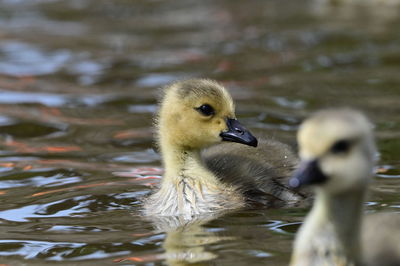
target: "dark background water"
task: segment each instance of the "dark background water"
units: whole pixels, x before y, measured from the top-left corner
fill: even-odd
[[[183,261],[215,265],[287,265],[294,234],[307,210],[256,210],[235,212],[188,231],[167,233],[155,231],[151,223],[143,220],[138,213],[140,198],[150,192],[160,177],[160,156],[153,150],[152,117],[156,110],[157,88],[174,80],[192,77],[204,77],[216,79],[226,85],[236,101],[237,116],[252,130],[294,145],[297,126],[310,112],[326,107],[349,106],[363,110],[376,125],[376,133],[381,157],[368,202],[368,211],[384,210],[398,213],[400,209],[400,74],[400,5],[393,1],[389,5],[375,2],[330,4],[325,1],[260,1],[198,1],[56,0],[0,0],[0,262],[9,265],[86,265],[179,264],[177,255],[192,254]]]

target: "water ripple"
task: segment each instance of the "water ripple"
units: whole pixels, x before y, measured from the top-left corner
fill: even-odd
[[[8,175],[9,180],[0,180],[0,189],[4,189],[29,186],[32,187],[52,187],[81,182],[82,178],[79,176],[66,176],[64,172],[56,173],[52,175],[48,175],[51,173],[42,172],[43,176],[37,176],[41,173],[33,172],[27,172],[21,173],[17,173],[12,175]],[[35,175],[35,176],[28,178],[21,179],[21,176],[26,176],[29,175]],[[4,179],[4,177],[1,178]]]
[[[111,159],[106,159],[109,161],[115,162],[132,163],[152,163],[160,160],[160,155],[156,153],[153,149],[147,149],[143,151],[130,152],[128,153],[123,153],[108,155],[106,157]],[[101,156],[104,157],[106,156]]]
[[[0,104],[40,104],[51,107],[74,106],[80,105],[87,106],[92,106],[100,104],[109,100],[111,96],[103,95],[75,95],[55,94],[49,93],[27,92],[0,91]]]
[[[60,50],[52,52],[45,52],[33,45],[20,42],[13,42],[9,41],[0,43],[0,73],[15,76],[43,75],[53,73],[60,69],[71,57],[71,53],[66,50]]]
[[[47,241],[20,240],[0,240],[0,256],[14,256],[16,255],[24,257],[26,259],[30,259],[39,257],[43,252],[47,252],[52,249],[67,249],[68,251],[61,252],[55,255],[51,260],[61,260],[63,256],[67,252],[71,253],[73,249],[85,246],[85,243],[79,243],[59,242],[55,243]]]

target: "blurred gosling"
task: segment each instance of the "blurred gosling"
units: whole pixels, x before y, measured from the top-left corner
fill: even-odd
[[[371,125],[364,115],[356,111],[345,109],[320,111],[303,123],[298,133],[299,153],[302,161],[290,181],[291,187],[298,187],[304,185],[315,185],[315,203],[296,236],[293,253],[290,265],[295,266],[348,265],[400,265],[400,214],[376,214],[363,217],[363,205],[367,188],[373,173],[376,151]]]

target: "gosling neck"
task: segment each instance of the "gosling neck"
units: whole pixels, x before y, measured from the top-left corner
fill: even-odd
[[[365,195],[365,190],[360,188],[357,190],[333,195],[324,191],[319,187],[316,192],[316,197],[314,205],[305,223],[306,230],[317,233],[311,237],[328,238],[322,239],[322,243],[326,242],[327,248],[331,253],[327,259],[337,260],[338,258],[345,261],[350,265],[359,265],[361,260],[360,247],[360,239],[361,217],[363,209],[363,203]],[[316,243],[321,243],[321,241],[316,241]]]
[[[163,140],[160,145],[165,171],[163,182],[172,182],[176,183],[182,180],[183,178],[190,177],[192,170],[196,171],[195,176],[200,182],[216,183],[216,179],[210,171],[206,167],[201,157],[200,153],[200,149],[196,149],[174,145],[173,143]]]

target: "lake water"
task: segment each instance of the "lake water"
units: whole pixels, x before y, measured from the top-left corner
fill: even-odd
[[[323,107],[351,106],[365,112],[375,124],[380,158],[367,206],[368,211],[400,212],[400,6],[394,1],[390,4],[360,4],[354,3],[330,4],[323,0],[307,1],[244,1],[74,0],[0,0],[0,237],[0,263],[8,265],[186,265],[287,265],[295,232],[308,210],[302,209],[237,211],[192,228],[168,233],[156,230],[151,222],[144,220],[139,213],[140,199],[149,193],[159,181],[162,173],[159,155],[153,149],[152,118],[157,109],[158,88],[174,80],[193,77],[205,77],[218,80],[228,88],[236,102],[238,118],[251,130],[294,145],[297,127],[308,114]]]

